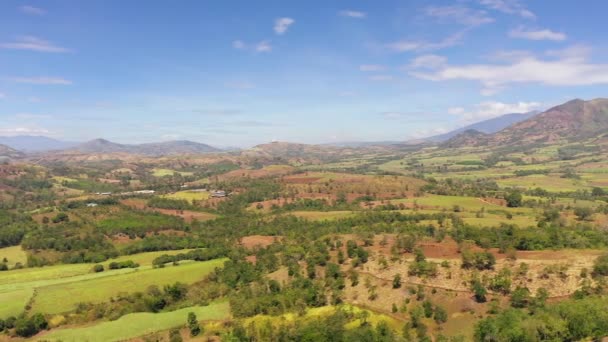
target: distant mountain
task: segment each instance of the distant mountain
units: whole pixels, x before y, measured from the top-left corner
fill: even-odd
[[[14,136],[6,137],[0,136],[0,144],[6,145],[23,152],[37,152],[57,150],[63,150],[77,145],[78,143],[62,141],[47,137],[41,136],[27,136]]]
[[[18,158],[22,157],[25,155],[23,153],[12,148],[8,146],[0,144],[0,161],[3,161],[7,159]]]
[[[588,101],[578,99],[572,100],[561,105],[551,108],[544,112],[527,120],[515,124],[491,136],[489,142],[492,144],[512,144],[548,142],[552,142],[560,140],[576,140],[590,138],[605,133],[608,129],[608,99],[601,98]]]
[[[526,120],[514,124],[494,134],[470,136],[459,141],[451,141],[450,147],[469,146],[496,146],[517,145],[541,143],[552,143],[560,141],[576,141],[594,137],[605,134],[608,130],[608,99],[596,99],[588,101],[575,99],[547,110]]]
[[[378,146],[387,146],[396,145],[402,142],[396,141],[370,141],[372,142],[364,141],[346,141],[344,142],[339,142],[325,143],[320,145],[325,146],[339,147],[356,148],[365,147]]]
[[[444,142],[468,130],[474,130],[483,133],[490,134],[495,133],[505,128],[514,124],[531,118],[540,113],[539,111],[533,111],[526,113],[516,113],[506,114],[490,119],[475,123],[446,133],[426,138],[419,140],[434,142]]]
[[[479,144],[479,142],[484,140],[488,135],[488,134],[473,129],[469,129],[456,135],[452,137],[448,140],[443,142],[439,145],[440,147],[449,148],[464,146],[473,144],[475,145]]]
[[[71,151],[86,153],[126,153],[153,156],[185,154],[195,154],[215,152],[220,152],[221,150],[205,144],[189,141],[172,141],[156,143],[149,143],[133,145],[129,144],[119,144],[103,139],[95,139],[76,146]]]

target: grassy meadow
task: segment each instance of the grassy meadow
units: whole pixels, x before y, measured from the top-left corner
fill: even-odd
[[[114,321],[102,322],[91,326],[59,329],[37,337],[33,340],[46,341],[61,341],[68,342],[72,341],[77,342],[83,341],[90,342],[100,342],[125,340],[185,325],[188,312],[194,312],[199,321],[216,320],[222,320],[230,318],[230,310],[228,302],[223,302],[211,303],[209,306],[202,306],[188,307],[170,312],[154,313],[136,313],[128,314]]]

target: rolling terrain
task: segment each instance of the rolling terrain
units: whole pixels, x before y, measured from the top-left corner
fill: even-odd
[[[559,328],[546,332],[554,340],[582,340],[607,336],[602,313],[608,304],[604,286],[608,271],[608,139],[604,138],[607,100],[571,101],[490,134],[468,129],[436,144],[351,147],[326,146],[276,142],[241,151],[219,152],[189,141],[128,146],[98,139],[71,150],[27,155],[3,146],[7,160],[0,168],[0,322],[4,340],[75,341],[84,336],[91,340],[167,340],[174,337],[229,340],[232,335],[255,340],[277,340],[279,332],[294,339],[311,331],[333,330],[351,340],[359,340],[361,334],[391,336],[388,340],[416,339],[482,341],[482,336],[511,336],[502,321],[517,329],[517,337],[541,340],[538,330],[524,330],[530,320],[543,327],[561,321]],[[574,329],[581,316],[589,321],[583,329]]]

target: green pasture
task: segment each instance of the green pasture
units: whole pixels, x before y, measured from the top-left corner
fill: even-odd
[[[10,247],[0,248],[0,262],[4,262],[4,259],[6,259],[6,263],[10,269],[17,263],[21,263],[22,265],[26,265],[27,261],[27,255],[20,246],[12,246]]]
[[[184,262],[177,266],[169,266],[164,268],[148,269],[142,269],[127,273],[93,279],[88,279],[61,284],[52,285],[39,288],[32,307],[32,312],[53,313],[60,313],[72,310],[78,303],[85,302],[99,303],[122,293],[129,293],[146,290],[151,284],[160,286],[179,282],[190,284],[200,280],[216,268],[223,265],[226,259],[217,259],[203,262]]]
[[[171,194],[163,195],[163,197],[167,198],[183,200],[186,200],[191,203],[195,200],[204,200],[209,199],[210,195],[208,191],[197,191],[185,190],[183,191],[179,191]]]
[[[230,307],[228,301],[213,303],[207,306],[197,306],[189,307],[170,312],[154,313],[134,313],[125,315],[114,321],[103,322],[92,326],[58,329],[34,338],[33,340],[56,341],[95,342],[118,341],[125,340],[185,325],[187,320],[187,316],[189,312],[194,312],[199,321],[222,320],[230,318]]]
[[[351,217],[357,214],[357,212],[351,211],[294,211],[289,213],[298,217],[316,221],[329,220],[333,220],[342,218]]]
[[[581,180],[560,177],[560,175],[555,175],[551,174],[549,175],[538,174],[521,177],[516,177],[496,180],[500,187],[509,187],[531,189],[540,188],[552,192],[568,192],[585,189],[589,188],[585,181]]]
[[[169,169],[159,168],[156,168],[152,169],[152,175],[156,177],[172,176],[173,174],[177,173],[182,175],[183,176],[188,176],[193,175],[193,172],[189,172],[177,171]]]
[[[50,266],[39,268],[27,268],[2,272],[0,279],[0,301],[3,305],[0,308],[0,319],[13,315],[17,315],[21,313],[24,307],[30,299],[35,289],[43,289],[46,287],[53,286],[60,288],[66,284],[85,282],[93,283],[102,278],[113,278],[117,276],[140,272],[147,270],[152,270],[152,261],[157,257],[164,254],[176,254],[188,251],[189,250],[180,250],[176,251],[163,251],[143,253],[121,257],[109,260],[103,263],[107,271],[93,274],[92,270],[93,264],[70,264]],[[108,270],[108,264],[113,261],[123,261],[126,260],[132,260],[142,265],[137,269],[130,269]],[[73,285],[65,285],[67,288]],[[189,270],[192,266],[185,268]]]

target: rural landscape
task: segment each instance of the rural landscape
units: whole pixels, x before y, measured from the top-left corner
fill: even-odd
[[[607,1],[489,0],[263,1],[1,0],[0,5],[0,342],[541,342],[608,342],[608,45],[605,36]]]
[[[572,100],[490,134],[467,130],[441,142],[422,142],[354,148],[274,142],[239,151],[223,152],[201,144],[179,142],[134,148],[98,139],[66,150],[25,153],[3,145],[1,172],[0,326],[5,333],[0,338],[51,341],[149,341],[214,340],[237,341],[329,340],[410,341],[509,341],[598,339],[608,334],[606,285],[608,262],[608,100]]]

